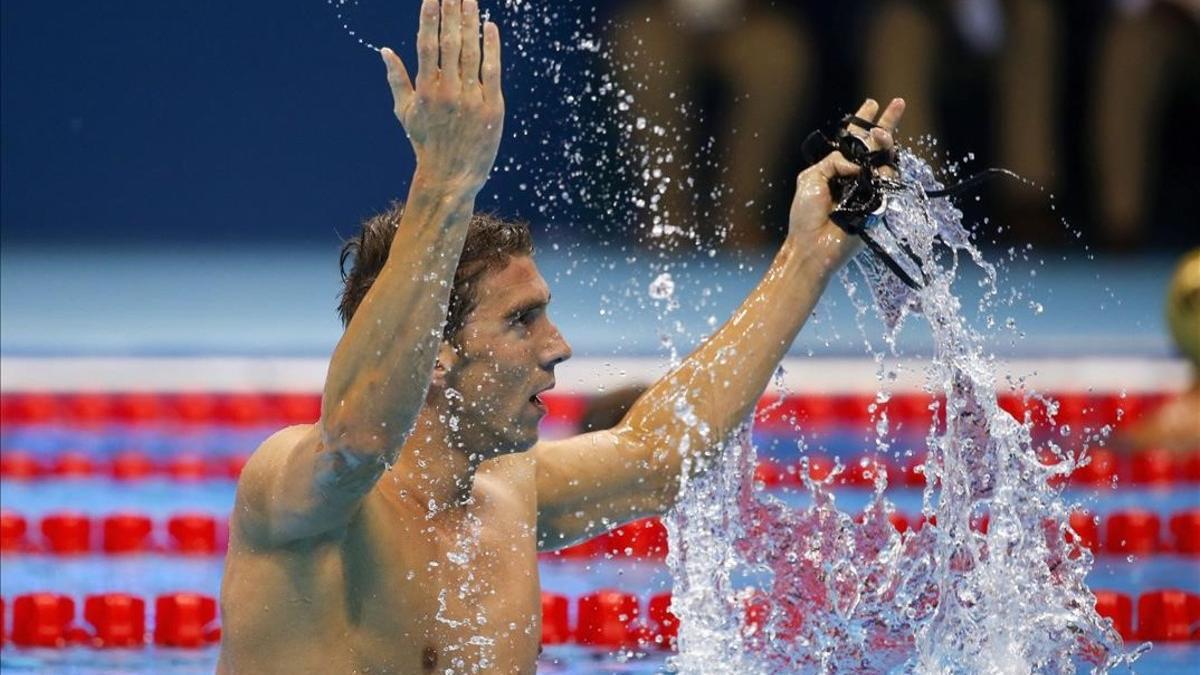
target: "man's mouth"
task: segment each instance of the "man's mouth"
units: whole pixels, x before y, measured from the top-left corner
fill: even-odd
[[[543,394],[554,387],[554,383],[552,381],[549,385],[529,397],[529,402],[544,414],[547,412],[547,407],[545,402],[542,397]]]
[[[529,401],[536,407],[543,412],[547,410],[546,406],[539,393],[534,395],[529,397]]]

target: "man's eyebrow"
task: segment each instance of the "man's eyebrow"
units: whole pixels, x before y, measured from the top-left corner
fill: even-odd
[[[544,300],[540,298],[526,301],[516,306],[507,312],[506,316],[511,317],[515,317],[532,310],[546,307],[550,302],[553,295],[548,293]]]

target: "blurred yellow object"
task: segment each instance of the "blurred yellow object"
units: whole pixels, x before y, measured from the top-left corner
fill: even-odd
[[[1200,247],[1184,254],[1169,282],[1166,303],[1166,319],[1176,346],[1190,360],[1193,370],[1193,381],[1186,390],[1170,397],[1155,409],[1149,411],[1126,427],[1119,430],[1114,440],[1116,447],[1127,449],[1156,448],[1184,452],[1200,451]]]
[[[1176,345],[1187,357],[1195,369],[1200,370],[1200,247],[1184,255],[1172,276],[1169,286],[1166,305],[1166,316],[1169,328]]]

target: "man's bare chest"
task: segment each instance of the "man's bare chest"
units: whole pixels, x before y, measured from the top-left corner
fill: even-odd
[[[348,613],[363,652],[398,650],[420,653],[422,662],[437,661],[439,670],[456,661],[516,665],[535,660],[540,636],[540,592],[536,552],[536,519],[532,509],[513,508],[495,512],[470,513],[458,520],[395,519],[386,509],[377,509],[351,530],[343,546],[343,580]]]

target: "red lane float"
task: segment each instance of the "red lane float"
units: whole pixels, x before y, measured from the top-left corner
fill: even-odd
[[[120,592],[85,597],[83,617],[91,630],[75,625],[75,600],[70,596],[51,593],[31,593],[14,599],[12,633],[0,633],[0,645],[9,635],[16,646],[24,648],[59,648],[80,644],[98,648],[142,648],[147,642],[145,599]],[[608,589],[578,597],[578,625],[573,632],[569,624],[570,599],[566,595],[542,591],[542,646],[572,643],[604,649],[675,648],[680,619],[670,611],[671,593],[654,594],[647,602],[647,621],[642,621],[640,601],[634,594]],[[1145,592],[1136,598],[1122,592],[1095,590],[1097,614],[1112,621],[1114,629],[1124,640],[1200,641],[1200,594],[1174,589],[1158,589]],[[184,649],[204,648],[220,641],[221,630],[217,624],[217,600],[198,593],[174,593],[156,597],[153,641],[157,646]],[[746,602],[746,624],[748,637],[762,631],[768,613],[769,599],[761,591]],[[0,598],[0,627],[4,626],[6,603]],[[791,628],[799,628],[799,617],[788,620]]]
[[[229,456],[218,456],[189,452],[172,455],[161,464],[157,463],[145,453],[133,450],[117,452],[109,462],[99,461],[84,453],[74,451],[58,454],[44,461],[24,451],[7,451],[0,455],[0,475],[4,480],[29,481],[40,479],[72,480],[105,477],[118,482],[131,482],[164,476],[178,482],[194,482],[214,479],[237,480],[249,454],[237,454]]]
[[[1136,485],[1167,486],[1177,482],[1181,482],[1184,477],[1180,475],[1181,463],[1175,453],[1165,449],[1146,449],[1133,452],[1131,460],[1131,468],[1130,475],[1132,483]]]
[[[542,611],[542,622],[541,645],[548,645],[564,644],[570,642],[573,636],[569,627],[569,600],[565,595],[543,591],[541,595]]]
[[[27,538],[27,521],[22,515],[3,509],[0,513],[0,553],[9,554],[18,553],[28,550],[29,546]]]
[[[50,468],[50,474],[59,479],[86,479],[97,475],[98,471],[97,463],[85,453],[74,451],[69,451],[57,455],[52,462]]]
[[[38,548],[52,554],[68,556],[89,553],[97,549],[93,536],[95,528],[100,532],[98,550],[111,555],[138,554],[158,550],[154,533],[161,531],[157,541],[165,542],[167,551],[184,555],[220,555],[227,545],[227,521],[206,513],[179,513],[157,526],[147,515],[135,513],[111,513],[96,521],[81,513],[58,512],[47,515],[40,523],[41,545],[30,542],[28,522],[20,513],[0,510],[0,552],[16,555]],[[1114,511],[1101,519],[1085,511],[1071,512],[1068,522],[1074,534],[1064,535],[1097,554],[1141,556],[1163,554],[1200,555],[1200,509],[1190,509],[1174,513],[1165,518],[1153,512],[1135,509]],[[598,558],[664,560],[668,549],[667,532],[660,518],[646,518],[623,525],[612,531],[558,551],[539,554],[541,560],[584,560]],[[918,530],[926,523],[921,513],[911,518],[900,512],[892,512],[887,516],[897,531]],[[972,520],[972,529],[987,534],[987,514]]]
[[[290,425],[313,423],[319,420],[321,412],[321,396],[317,394],[295,393],[277,393],[273,398],[273,404],[278,413],[281,422]]]
[[[41,530],[47,551],[56,555],[66,556],[86,554],[92,550],[91,529],[91,521],[86,515],[74,512],[59,512],[46,516],[41,522]]]
[[[128,555],[148,552],[153,549],[151,537],[154,525],[148,516],[134,513],[117,513],[106,516],[102,522],[102,549],[106,554],[115,555]]]
[[[79,643],[86,639],[86,634],[73,624],[75,616],[75,604],[73,599],[68,596],[49,593],[35,593],[19,596],[15,599],[13,607],[13,622],[12,639],[14,644],[20,647],[60,648]]]
[[[1133,601],[1128,595],[1112,591],[1099,590],[1094,592],[1096,599],[1096,610],[1100,616],[1111,620],[1117,633],[1125,640],[1129,640],[1134,637],[1132,620],[1133,612]]]
[[[1147,555],[1159,552],[1163,547],[1161,541],[1161,520],[1156,513],[1139,509],[1111,513],[1106,520],[1104,547],[1105,552],[1112,554],[1124,554]]]
[[[1153,591],[1143,594],[1138,601],[1138,638],[1148,640],[1180,641],[1200,638],[1200,595],[1175,589]]]
[[[26,518],[8,510],[0,513],[0,553],[17,554],[40,549],[55,556],[71,556],[91,553],[97,548],[93,539],[93,520],[84,514],[72,512],[58,512],[47,515],[41,522],[42,546],[34,546],[28,539]],[[180,513],[172,516],[160,525],[168,552],[186,556],[223,554],[227,545],[227,521],[205,513]],[[112,513],[98,520],[100,536],[99,551],[109,555],[131,555],[157,551],[153,533],[159,530],[147,515],[135,513]]]
[[[923,393],[906,393],[893,395],[886,405],[888,416],[902,427],[908,427],[908,431],[918,431],[928,429],[934,417],[934,406],[936,401],[938,410],[944,409],[944,403],[940,400]]]
[[[61,404],[58,397],[52,393],[28,391],[24,392],[0,395],[0,411],[3,415],[3,421],[6,426],[10,424],[44,424],[60,421],[63,417]]]
[[[648,614],[651,624],[649,632],[649,639],[656,646],[662,649],[675,650],[678,635],[679,619],[670,609],[672,598],[672,593],[668,592],[658,594],[651,597],[648,604]]]
[[[1076,510],[1071,513],[1068,522],[1080,546],[1088,549],[1093,552],[1098,552],[1100,539],[1099,528],[1096,517],[1089,512]]]
[[[645,518],[621,526],[609,533],[609,549],[615,555],[643,559],[664,560],[668,549],[668,538],[666,529],[659,518]]]
[[[208,457],[200,454],[192,453],[181,453],[170,458],[164,467],[167,476],[176,481],[183,482],[192,482],[205,480],[222,473],[219,468],[213,466]]]
[[[105,423],[146,424],[165,422],[250,424],[284,423],[293,424],[314,422],[320,415],[320,395],[316,392],[108,392],[84,391],[61,393],[25,391],[0,394],[0,414],[5,424],[73,423],[86,426]],[[893,394],[888,402],[876,404],[874,393],[765,395],[758,406],[760,423],[768,428],[825,427],[835,424],[867,425],[873,420],[872,405],[883,408],[896,423],[923,428],[932,420],[934,399],[921,391]],[[1157,393],[1129,396],[1059,391],[1048,396],[1058,401],[1057,422],[1077,428],[1126,423],[1163,398]],[[551,392],[545,397],[554,419],[564,422],[577,423],[588,402],[588,395]],[[997,398],[1001,407],[1020,419],[1028,412],[1039,424],[1047,421],[1047,406],[1038,399],[1025,399],[1022,394],[1007,392]]]
[[[1120,478],[1119,457],[1114,451],[1104,448],[1093,448],[1088,451],[1089,460],[1087,464],[1076,469],[1070,476],[1070,480],[1073,484],[1085,486],[1111,486]]]
[[[1174,514],[1169,520],[1169,527],[1174,543],[1175,551],[1182,554],[1195,555],[1200,555],[1200,508],[1196,508]]]
[[[147,642],[146,617],[146,601],[138,596],[122,593],[111,593],[87,596],[84,600],[83,618],[90,626],[90,630],[75,624],[75,601],[71,596],[48,593],[33,593],[19,596],[13,602],[13,625],[11,635],[14,646],[26,648],[62,648],[73,645],[87,645],[98,649],[119,648],[142,648]],[[214,598],[194,593],[176,593],[157,597],[155,604],[154,642],[159,646],[186,649],[202,648],[217,643],[220,638],[220,628],[216,625],[217,605]]]
[[[606,589],[583,596],[579,599],[576,637],[579,644],[617,649],[637,647],[639,640],[639,632],[636,627],[636,621],[640,614],[638,598],[632,594]]]
[[[890,481],[893,470],[889,468],[889,461],[879,456],[864,455],[855,459],[848,464],[838,483],[863,488],[873,488],[877,476],[881,475]]]
[[[175,515],[169,518],[167,525],[170,543],[170,548],[173,552],[185,555],[215,555],[223,551],[219,542],[217,519],[211,515],[200,513],[185,513]]]
[[[33,454],[19,450],[0,452],[0,479],[18,481],[29,481],[42,477],[46,470],[42,464]]]
[[[122,593],[111,593],[89,596],[85,599],[84,616],[93,629],[90,641],[91,645],[98,648],[131,648],[140,647],[146,643],[145,614],[145,601],[138,597]]]
[[[220,638],[220,629],[215,626],[217,605],[213,598],[195,593],[176,593],[157,597],[155,604],[155,614],[154,643],[160,646],[179,648],[198,648],[219,642]]]
[[[148,392],[129,392],[114,394],[114,416],[117,421],[127,424],[140,424],[151,423],[172,417],[172,411],[163,396]]]
[[[156,473],[156,466],[149,456],[144,453],[133,451],[122,451],[115,455],[110,465],[110,476],[115,480],[123,482],[148,479]]]

